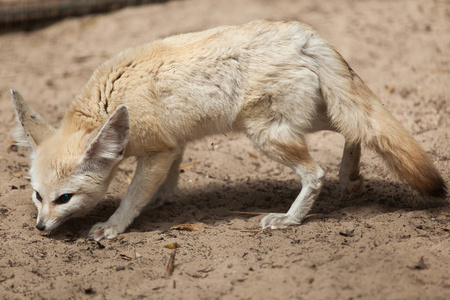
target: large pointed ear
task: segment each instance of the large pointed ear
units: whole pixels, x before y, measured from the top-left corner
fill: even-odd
[[[38,146],[56,130],[42,118],[23,98],[17,90],[11,90],[12,101],[14,105],[16,116],[18,123],[13,134],[14,141],[17,145],[22,146],[30,147],[34,150]]]
[[[80,165],[83,170],[97,170],[111,165],[111,163],[119,161],[122,159],[124,151],[128,141],[130,127],[129,116],[127,108],[125,105],[120,105],[114,112],[103,126],[97,135],[90,143],[81,160]]]

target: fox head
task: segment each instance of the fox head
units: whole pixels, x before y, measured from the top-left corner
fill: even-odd
[[[34,190],[32,195],[32,199],[38,211],[36,226],[40,231],[49,231],[56,228],[69,218],[93,208],[104,195],[111,181],[118,163],[123,159],[124,151],[127,144],[129,132],[129,117],[127,108],[123,105],[119,106],[101,127],[89,132],[85,129],[76,128],[69,125],[56,129],[44,120],[22,97],[17,91],[11,90],[12,98],[18,123],[14,134],[14,138],[17,145],[31,148],[30,158],[31,162],[30,170],[31,184]]]

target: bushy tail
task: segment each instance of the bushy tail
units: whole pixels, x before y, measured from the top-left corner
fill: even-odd
[[[336,50],[320,37],[315,37],[315,41],[307,43],[309,48],[303,50],[307,53],[311,53],[316,65],[319,76],[322,94],[326,102],[329,116],[333,125],[350,143],[362,143],[379,154],[387,164],[390,170],[398,176],[402,178],[422,194],[445,198],[447,189],[445,182],[426,153],[420,146],[382,104],[378,97],[373,93]]]
[[[384,160],[392,171],[410,184],[422,194],[437,197],[445,197],[447,188],[443,179],[426,153],[419,145],[387,110],[383,108],[384,111],[372,121],[376,123],[377,133],[372,139],[366,142],[366,145],[377,152]]]

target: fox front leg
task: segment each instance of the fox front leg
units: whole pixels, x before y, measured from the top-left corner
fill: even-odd
[[[138,158],[136,171],[132,181],[120,205],[113,215],[105,222],[97,223],[90,231],[87,238],[98,241],[104,238],[111,239],[124,232],[126,229],[141,212],[143,208],[155,201],[153,197],[165,180],[172,164],[178,155],[178,151],[172,150],[144,156]]]

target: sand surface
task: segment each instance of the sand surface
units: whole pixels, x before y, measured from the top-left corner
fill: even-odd
[[[129,183],[134,167],[133,159],[123,164],[103,201],[85,216],[71,220],[51,234],[40,234],[35,228],[36,210],[30,199],[32,191],[28,180],[29,161],[26,149],[11,146],[11,131],[15,124],[9,90],[15,87],[52,124],[57,126],[70,101],[79,93],[91,74],[102,62],[125,48],[175,34],[201,30],[223,24],[240,24],[254,19],[297,20],[311,24],[332,42],[349,63],[429,154],[446,180],[450,183],[450,3],[444,0],[348,1],[233,0],[229,1],[191,0],[124,9],[113,13],[65,20],[36,31],[0,35],[0,299],[405,299],[450,299],[450,211],[448,202],[425,198],[390,175],[379,158],[373,152],[363,151],[362,172],[366,179],[364,194],[351,200],[340,200],[338,173],[344,138],[337,134],[327,132],[311,135],[309,141],[311,153],[327,174],[323,190],[310,215],[301,226],[280,230],[253,233],[263,215],[236,214],[232,212],[286,212],[302,185],[291,170],[274,162],[262,155],[245,136],[235,134],[212,136],[190,144],[185,153],[182,164],[189,164],[181,175],[179,188],[168,204],[156,210],[144,212],[117,240],[86,241],[85,237],[91,226],[107,219],[114,212]],[[172,251],[163,246],[175,242],[181,246],[177,251],[173,276],[165,276],[167,264]],[[169,228],[182,223],[201,224],[204,228],[198,231],[176,231]]]

